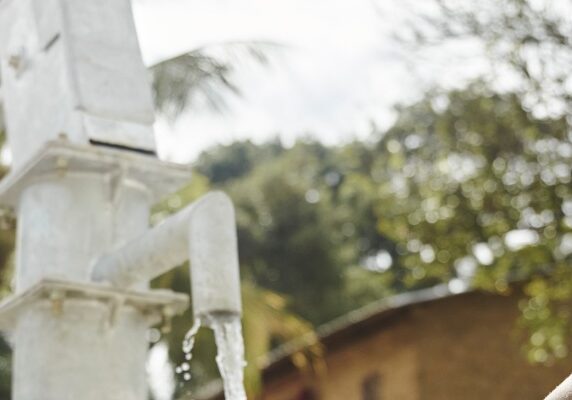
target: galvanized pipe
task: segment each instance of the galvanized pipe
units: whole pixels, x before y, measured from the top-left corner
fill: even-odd
[[[234,208],[231,200],[223,192],[213,192],[204,196],[199,200],[111,254],[107,254],[98,260],[93,269],[92,275],[93,281],[106,282],[118,287],[129,287],[139,282],[148,281],[189,260],[191,265],[191,286],[194,315],[199,318],[216,313],[241,313],[240,286],[237,243]]]

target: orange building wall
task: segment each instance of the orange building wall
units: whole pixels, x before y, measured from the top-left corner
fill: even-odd
[[[515,322],[518,315],[517,298],[472,293],[412,306],[402,311],[398,317],[381,326],[374,333],[366,337],[347,341],[344,345],[326,353],[327,375],[321,379],[304,376],[296,371],[265,382],[264,400],[302,400],[300,394],[305,386],[314,386],[317,390],[319,400],[362,400],[362,382],[375,371],[381,375],[380,400],[496,400],[536,400],[541,399],[566,376],[572,371],[572,358],[551,367],[534,367],[528,364],[522,355]]]
[[[319,385],[321,398],[332,400],[360,399],[363,383],[366,378],[374,373],[379,373],[381,378],[380,385],[380,393],[384,399],[419,400],[418,376],[419,372],[418,350],[411,340],[410,334],[402,326],[397,329],[373,335],[369,338],[328,356],[327,361],[327,376]]]
[[[522,352],[521,346],[524,333],[516,328],[519,315],[517,296],[505,297],[489,294],[473,293],[454,299],[445,299],[417,307],[412,311],[416,329],[424,334],[419,335],[419,352],[422,366],[420,377],[424,400],[460,399],[467,400],[495,399],[502,400],[535,400],[542,399],[561,381],[572,372],[572,359],[562,361],[551,367],[533,366],[526,361]]]

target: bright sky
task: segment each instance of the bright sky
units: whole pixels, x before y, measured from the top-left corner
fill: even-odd
[[[371,120],[384,127],[392,122],[391,106],[398,102],[410,101],[420,94],[423,89],[436,82],[458,82],[464,78],[475,76],[483,67],[483,63],[453,63],[451,57],[468,57],[475,52],[475,46],[464,45],[447,54],[433,54],[429,63],[426,59],[416,60],[390,39],[390,35],[408,19],[401,0],[385,0],[376,6],[373,0],[193,0],[133,0],[143,53],[147,63],[170,57],[204,45],[232,41],[265,40],[283,44],[285,48],[271,51],[272,62],[269,67],[246,66],[239,69],[235,79],[245,94],[242,98],[230,98],[230,111],[222,116],[202,109],[191,110],[172,126],[161,120],[156,124],[161,157],[180,162],[192,161],[202,150],[217,143],[228,143],[234,140],[249,138],[258,142],[279,135],[287,145],[300,136],[312,136],[332,145],[356,138],[367,139]]]

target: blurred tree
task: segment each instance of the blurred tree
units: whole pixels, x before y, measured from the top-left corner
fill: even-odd
[[[8,399],[11,398],[11,362],[12,364],[11,355],[11,351],[10,347],[7,342],[4,338],[0,338],[0,398]]]
[[[256,145],[249,141],[245,141],[233,142],[232,144],[220,146],[214,151],[205,152],[201,154],[196,164],[196,169],[202,174],[207,177],[212,184],[217,185],[223,184],[231,180],[243,177],[251,172],[257,165],[271,160],[281,155],[285,150],[280,141],[276,139],[259,145]]]
[[[263,164],[263,168],[257,168],[244,180],[229,187],[229,192],[237,204],[237,218],[239,227],[241,263],[246,276],[262,286],[290,296],[294,311],[314,322],[323,322],[335,315],[338,308],[339,290],[342,284],[340,265],[336,259],[336,252],[331,237],[331,227],[328,216],[320,205],[319,192],[299,178],[298,174],[311,169],[310,159],[305,167],[293,169],[288,163],[280,162]]]
[[[433,97],[434,101],[445,100],[445,116],[457,109],[454,126],[440,118],[433,118],[435,124],[439,121],[458,135],[459,127],[469,132],[486,152],[468,148],[471,158],[476,154],[481,165],[467,182],[460,185],[460,193],[450,194],[450,200],[456,208],[475,218],[471,229],[480,233],[482,243],[488,242],[488,247],[475,243],[475,236],[465,238],[476,247],[474,252],[491,261],[492,265],[478,269],[475,282],[478,286],[491,287],[504,290],[507,279],[530,278],[526,289],[532,299],[523,305],[523,324],[532,329],[527,355],[534,361],[549,362],[566,354],[565,340],[569,316],[564,304],[572,297],[571,280],[568,274],[572,241],[570,194],[570,111],[572,107],[572,46],[572,2],[556,0],[522,0],[466,2],[451,0],[434,0],[436,8],[426,13],[417,13],[418,18],[408,28],[414,35],[406,35],[403,41],[421,48],[438,47],[453,41],[460,43],[476,40],[484,44],[492,73],[483,77],[485,90],[473,91],[473,106],[480,103],[481,125],[476,129],[476,121],[469,119],[474,109],[460,109],[459,98]],[[525,234],[534,245],[515,246],[507,251],[507,229],[520,229],[521,241]],[[473,261],[464,260],[457,269],[471,269]],[[423,210],[412,221],[423,220]],[[445,225],[448,230],[449,225],[438,221],[434,226]],[[426,199],[436,205],[435,196]],[[486,132],[496,133],[493,140]],[[518,240],[515,233],[508,237]],[[454,259],[461,254],[449,254]],[[469,163],[456,161],[459,166]],[[426,256],[432,252],[424,248]],[[409,247],[418,247],[418,241]]]
[[[570,71],[572,64],[572,21],[569,17],[572,12],[572,3],[566,0],[508,0],[504,1],[486,0],[475,2],[461,2],[454,0],[433,0],[436,8],[424,13],[415,11],[416,17],[402,36],[403,42],[412,43],[423,48],[443,45],[453,41],[464,43],[476,40],[484,44],[488,58],[492,66],[491,75],[485,77],[491,87],[506,88],[519,95],[525,108],[532,109],[540,117],[551,115],[562,115],[570,110],[572,103],[572,78]]]
[[[322,323],[351,309],[390,292],[387,285],[379,285],[374,289],[371,281],[388,279],[362,269],[367,258],[375,255],[382,249],[391,248],[391,243],[378,233],[374,224],[376,184],[362,173],[369,168],[365,160],[373,158],[374,152],[365,145],[356,143],[340,148],[330,148],[315,142],[300,141],[290,149],[278,151],[275,143],[258,146],[256,151],[251,151],[248,164],[256,165],[247,175],[222,181],[220,186],[232,196],[236,204],[240,243],[241,264],[247,277],[261,286],[284,294],[292,299],[291,310],[316,324]],[[238,143],[231,146],[218,148],[200,159],[197,169],[206,170],[201,161],[207,161],[206,167],[212,168],[211,160],[236,160],[245,147],[252,149],[248,143]],[[346,295],[350,287],[352,296]],[[360,280],[365,284],[361,291]]]
[[[155,64],[151,68],[153,79],[153,90],[156,107],[160,113],[172,121],[184,111],[191,107],[195,109],[200,106],[204,105],[219,112],[224,111],[227,105],[227,98],[229,94],[240,95],[241,91],[234,81],[234,75],[239,65],[243,65],[249,61],[253,61],[259,64],[267,64],[269,60],[267,55],[270,50],[278,47],[276,43],[256,41],[234,42],[221,43],[195,49],[186,53]]]
[[[571,128],[565,117],[540,119],[525,109],[518,95],[493,93],[478,84],[467,90],[434,96],[402,111],[397,122],[383,137],[377,146],[380,162],[373,173],[382,177],[378,193],[378,230],[396,242],[400,261],[398,270],[389,271],[399,280],[413,287],[449,280],[452,288],[461,288],[469,282],[478,287],[502,292],[508,290],[510,281],[527,281],[526,291],[531,297],[529,302],[522,305],[524,320],[534,331],[529,354],[533,360],[542,362],[566,355],[565,339],[566,333],[562,318],[567,312],[567,302],[572,296],[572,191],[570,187],[572,158]]]
[[[570,190],[572,147],[569,123],[565,117],[540,118],[524,106],[519,94],[498,94],[488,89],[486,84],[476,84],[467,89],[450,93],[432,93],[417,104],[399,109],[397,122],[373,145],[353,143],[337,148],[329,148],[316,143],[302,142],[272,158],[265,158],[264,151],[249,150],[247,173],[220,180],[237,203],[242,260],[247,276],[260,285],[277,290],[293,298],[293,308],[316,324],[364,303],[396,291],[428,286],[445,281],[455,290],[471,284],[488,290],[507,291],[511,281],[525,281],[530,301],[523,303],[523,323],[534,330],[527,349],[532,360],[547,361],[565,354],[565,326],[562,317],[572,287],[569,273],[572,250],[572,194]],[[235,149],[241,155],[245,143],[220,149],[221,159],[239,159],[230,154]],[[206,160],[216,160],[215,150]]]
[[[0,297],[3,297],[10,292],[10,287],[13,273],[12,256],[15,240],[15,220],[11,212],[4,210],[0,210]],[[0,336],[0,398],[10,398],[11,394],[11,350],[5,338]],[[6,137],[3,122],[1,98],[0,101],[0,150],[5,143]],[[0,163],[0,179],[5,176],[8,170],[7,166]]]

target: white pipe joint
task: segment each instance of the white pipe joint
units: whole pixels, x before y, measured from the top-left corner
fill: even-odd
[[[141,282],[148,281],[189,260],[191,271],[191,285],[194,316],[200,318],[219,313],[240,314],[242,309],[241,302],[237,239],[234,208],[231,199],[223,192],[211,192],[178,213],[172,216],[118,250],[99,259],[95,265],[92,274],[93,281],[106,282],[118,287],[129,287]]]

